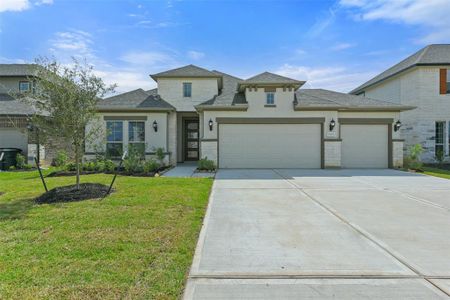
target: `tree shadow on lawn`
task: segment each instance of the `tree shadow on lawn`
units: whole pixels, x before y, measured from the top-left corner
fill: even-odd
[[[0,222],[5,221],[19,219],[25,217],[28,212],[35,204],[32,198],[24,199],[13,200],[5,202],[0,202]]]

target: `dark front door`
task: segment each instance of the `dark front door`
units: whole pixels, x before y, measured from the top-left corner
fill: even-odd
[[[184,120],[184,157],[186,161],[195,161],[199,159],[199,120]]]

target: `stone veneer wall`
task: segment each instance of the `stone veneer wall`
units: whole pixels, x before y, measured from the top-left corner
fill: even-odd
[[[199,158],[203,158],[207,157],[210,160],[214,161],[217,166],[217,159],[218,161],[217,152],[217,144],[218,142],[214,140],[215,141],[201,141],[201,157]]]
[[[402,168],[403,166],[403,153],[404,142],[401,140],[395,140],[391,143],[393,143],[392,147],[393,163],[393,167],[396,168]]]

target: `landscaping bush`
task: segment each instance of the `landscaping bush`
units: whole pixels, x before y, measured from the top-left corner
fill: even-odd
[[[19,153],[16,156],[16,163],[15,167],[18,169],[24,169],[24,165],[26,164],[26,160],[25,156]]]
[[[214,171],[216,168],[215,164],[212,160],[208,160],[208,158],[206,157],[201,159],[198,162],[198,169],[201,170],[210,171]]]
[[[23,169],[25,170],[29,170],[33,168],[34,167],[30,164],[24,164]]]
[[[65,166],[67,162],[68,158],[67,153],[64,151],[58,151],[54,159],[53,160],[53,165],[57,167]]]
[[[123,164],[125,171],[129,173],[138,173],[143,172],[143,156],[141,152],[135,148],[130,148],[127,157],[124,159]]]
[[[161,166],[164,166],[165,153],[164,148],[159,147],[159,148],[156,149],[155,153],[158,160]]]
[[[65,165],[67,166],[65,167],[67,171],[76,171],[76,164],[72,162]]]
[[[406,158],[404,162],[406,166],[410,169],[421,171],[423,166],[423,164],[420,159],[421,154],[423,153],[423,149],[421,145],[420,144],[416,144],[409,149],[409,154]]]
[[[160,167],[160,165],[157,161],[153,159],[148,159],[150,160],[145,161],[143,168],[144,172],[146,173],[153,172],[157,171]]]
[[[102,161],[104,162],[104,171],[108,172],[112,172],[114,171],[116,167],[114,162],[111,160],[106,159],[106,160]]]
[[[443,163],[445,158],[444,151],[440,150],[438,150],[435,155],[435,159],[439,166],[441,166]]]

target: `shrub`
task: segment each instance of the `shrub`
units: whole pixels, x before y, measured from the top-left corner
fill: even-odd
[[[111,160],[104,160],[104,170],[108,172],[112,172],[114,171],[116,167],[113,161]]]
[[[143,157],[141,151],[139,151],[135,148],[130,148],[127,157],[124,159],[123,164],[125,171],[129,173],[138,173],[143,171]]]
[[[405,160],[405,164],[406,164],[408,168],[415,170],[421,170],[424,164],[420,161],[420,157],[423,152],[423,148],[420,144],[416,144],[409,149],[409,155]]]
[[[76,171],[76,164],[72,162],[67,164],[66,165],[65,167],[67,171]]]
[[[198,162],[198,168],[199,170],[214,171],[216,167],[214,162],[212,160],[208,160],[208,158],[207,157],[200,159]]]
[[[102,172],[106,171],[105,170],[105,162],[103,161],[95,161],[94,164],[95,171]]]
[[[23,169],[25,164],[26,164],[26,160],[25,156],[19,153],[16,156],[16,163],[15,167],[18,169]]]
[[[143,169],[145,173],[154,172],[158,170],[160,166],[160,163],[153,159],[148,159],[150,160],[145,161],[143,168]]]
[[[57,167],[60,167],[66,165],[68,158],[67,153],[64,151],[58,151],[54,159],[53,160],[53,165]]]
[[[164,148],[160,147],[156,149],[155,153],[158,160],[161,166],[165,165],[164,164],[164,159],[166,155],[165,154]]]
[[[28,170],[32,169],[34,167],[30,164],[24,164],[23,169]]]
[[[16,167],[15,166],[11,166],[10,165],[9,170],[12,171],[16,170]]]
[[[435,155],[435,159],[439,165],[442,165],[445,158],[444,151],[440,150],[438,150]]]

